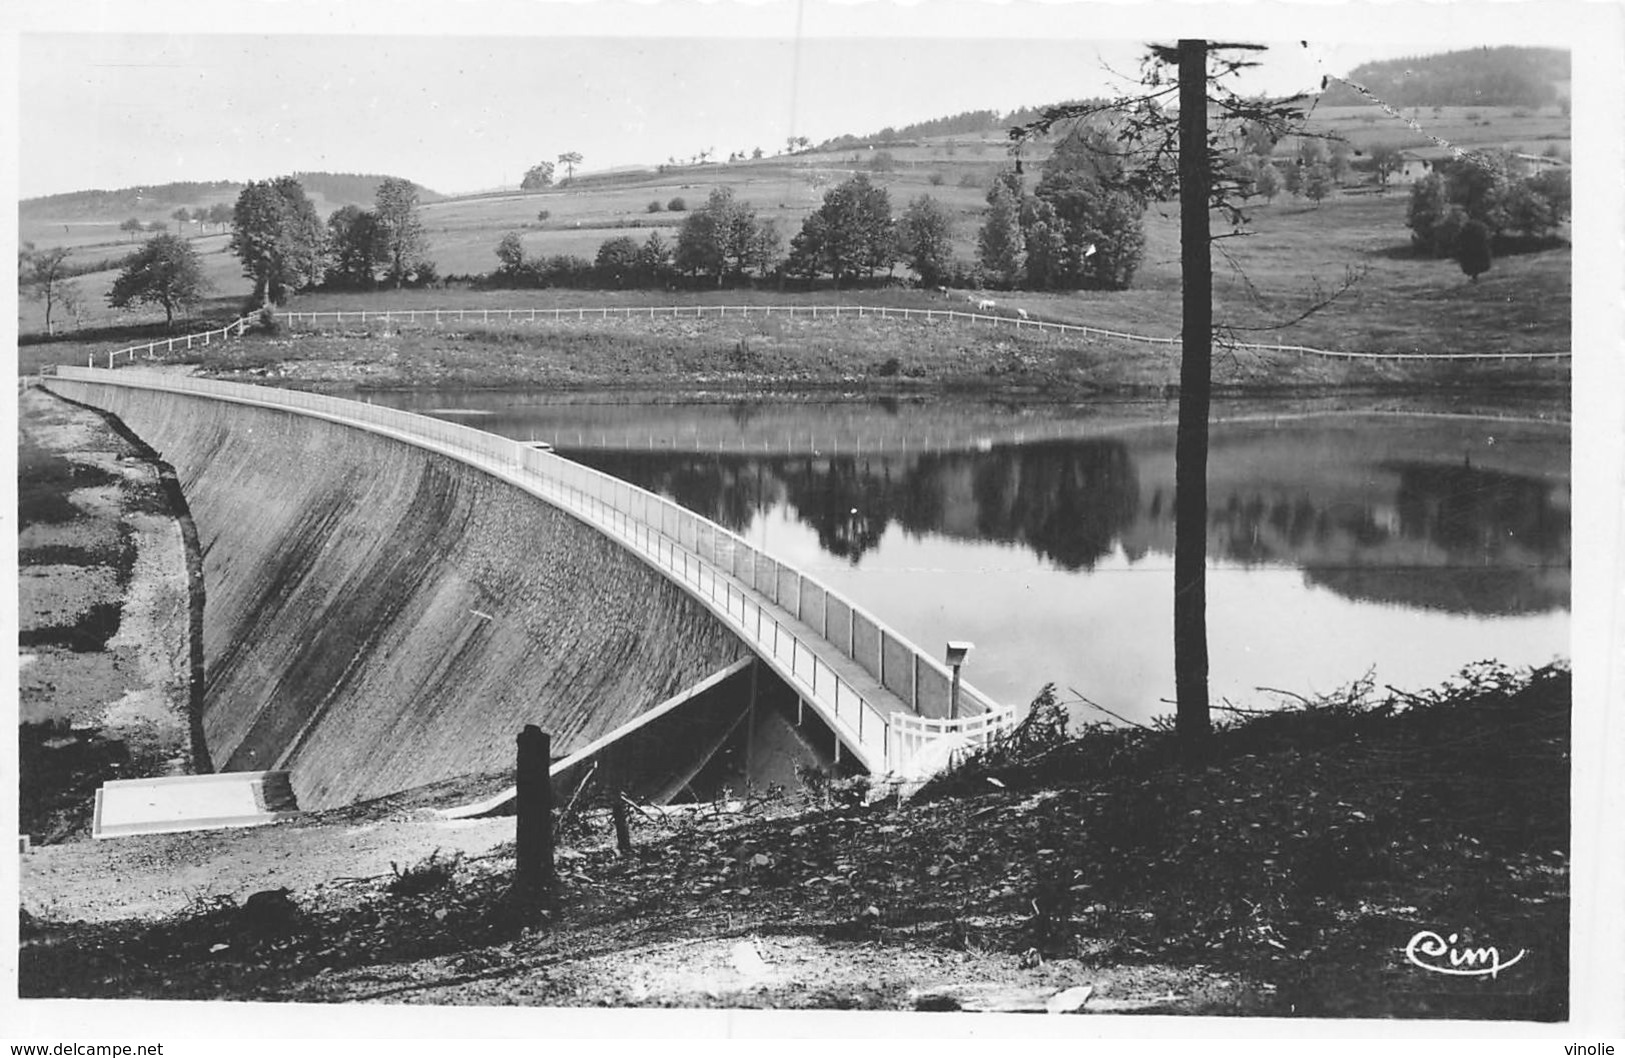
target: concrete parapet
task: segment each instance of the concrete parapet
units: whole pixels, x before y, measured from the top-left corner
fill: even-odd
[[[477,469],[409,444],[304,415],[169,392],[54,380],[51,388],[114,413],[174,467],[197,526],[204,560],[204,736],[214,767],[224,770],[289,769],[300,805],[308,810],[348,803],[455,776],[510,767],[514,732],[531,722],[551,732],[557,751],[569,754],[746,654],[745,645],[688,593],[581,521]]]

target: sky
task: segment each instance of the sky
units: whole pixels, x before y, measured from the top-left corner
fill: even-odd
[[[776,151],[790,135],[820,140],[977,109],[1010,109],[1121,90],[1149,41],[1189,31],[1166,18],[1130,17],[1169,8],[1071,3],[669,3],[355,3],[142,4],[138,16],[113,5],[37,5],[23,0],[18,24],[18,197],[186,180],[248,180],[307,169],[401,175],[445,194],[516,184],[527,167],[570,150],[583,154],[582,172],[689,157],[702,149]],[[1296,20],[1272,19],[1254,39],[1273,45],[1243,89],[1284,93],[1318,86],[1322,74],[1344,74],[1363,61],[1469,46],[1474,41],[1459,25],[1442,35],[1420,22],[1401,41],[1358,33],[1308,9]],[[1482,43],[1517,41],[1521,35],[1485,25]]]

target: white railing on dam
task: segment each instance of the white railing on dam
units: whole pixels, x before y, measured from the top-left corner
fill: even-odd
[[[464,308],[332,311],[291,311],[278,317],[289,326],[304,324],[311,326],[406,322],[411,324],[552,322],[642,318],[766,317],[779,316],[818,318],[848,317],[984,323],[1040,332],[1116,339],[1141,344],[1178,346],[1179,336],[1152,336],[1103,328],[1031,318],[1026,315],[989,314],[961,310],[852,305],[801,305],[773,306],[687,305],[683,306],[543,308]],[[1396,353],[1338,351],[1280,343],[1222,342],[1226,349],[1348,360],[1389,361],[1518,361],[1571,359],[1572,351],[1512,352],[1418,352]]]
[[[943,751],[982,744],[1016,723],[1015,707],[999,707],[974,687],[962,683],[958,700],[967,716],[949,719],[953,680],[946,666],[822,583],[772,558],[732,532],[660,496],[547,451],[458,424],[385,407],[313,393],[142,371],[63,367],[54,376],[63,381],[163,391],[294,412],[376,432],[448,455],[520,486],[599,529],[677,582],[727,623],[814,708],[840,740],[872,773],[916,778],[916,764],[938,763]]]

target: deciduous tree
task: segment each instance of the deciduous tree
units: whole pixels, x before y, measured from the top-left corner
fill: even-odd
[[[691,212],[686,216],[679,230],[675,257],[677,267],[685,273],[711,276],[720,286],[728,276],[742,275],[752,268],[765,269],[767,260],[777,253],[777,228],[760,224],[750,203],[738,200],[730,187],[719,187],[712,191],[705,206]]]
[[[1066,289],[1127,289],[1143,257],[1143,202],[1136,193],[1124,187],[1124,166],[1117,147],[1103,128],[1076,128],[1063,142],[1067,149],[1058,148],[1044,164],[1043,174],[1034,192],[1034,199],[1051,207],[1045,238],[1060,237],[1060,254],[1050,267],[1049,285]],[[1036,215],[1030,204],[1022,204],[1023,236],[1029,256]]]
[[[819,270],[830,273],[838,286],[861,275],[873,275],[878,269],[891,267],[897,255],[897,234],[886,189],[872,184],[867,175],[860,173],[826,192],[819,209],[808,217],[798,238],[799,249],[798,266],[806,267],[816,262]]]
[[[582,153],[575,151],[570,151],[559,154],[557,162],[566,168],[566,180],[573,179],[573,173],[574,167],[582,162],[583,158]]]
[[[404,178],[387,177],[380,183],[376,193],[374,213],[383,250],[387,276],[398,289],[425,259],[427,240],[419,213],[419,199],[417,186]]]
[[[1464,222],[1456,239],[1455,257],[1459,266],[1475,285],[1479,275],[1489,270],[1492,262],[1491,235],[1488,226],[1476,219],[1469,219]]]
[[[330,284],[353,289],[369,289],[376,285],[376,269],[387,260],[387,251],[376,215],[355,205],[347,205],[333,212],[328,219],[327,276]]]
[[[1009,180],[996,180],[986,195],[987,207],[982,226],[978,233],[978,261],[984,273],[995,286],[1006,288],[1016,285],[1022,273],[1023,257],[1019,193],[1012,189]]]
[[[553,162],[543,161],[527,170],[520,185],[522,190],[540,190],[552,185],[555,166]]]
[[[783,243],[777,220],[773,218],[758,218],[755,223],[748,250],[747,266],[761,276],[766,276],[775,268],[781,256]]]
[[[159,304],[166,310],[166,325],[172,323],[175,312],[195,304],[209,288],[198,257],[187,241],[177,235],[161,234],[151,239],[138,250],[114,282],[107,299],[111,306],[121,308],[137,303]]]
[[[1253,181],[1253,192],[1262,197],[1268,202],[1273,202],[1273,198],[1280,193],[1282,186],[1280,174],[1273,162],[1267,159],[1260,159],[1256,169]]]
[[[633,277],[637,268],[639,245],[629,236],[618,236],[605,241],[600,246],[596,256],[594,267],[600,278],[600,282],[612,287],[624,287],[628,279]]]
[[[1403,155],[1399,147],[1392,144],[1380,143],[1371,146],[1368,150],[1371,165],[1381,188],[1386,189],[1390,177],[1401,169],[1403,162]]]
[[[73,312],[79,303],[79,291],[68,274],[69,249],[64,247],[36,249],[32,241],[24,244],[18,255],[18,272],[19,288],[24,297],[43,302],[47,334],[54,334],[53,314],[58,308]]]
[[[927,287],[933,287],[941,284],[952,270],[953,236],[952,214],[944,205],[928,195],[921,195],[911,201],[897,223],[897,241],[900,254]]]
[[[671,272],[673,256],[672,250],[662,235],[657,231],[652,233],[638,250],[637,266],[640,277],[651,282],[664,283]]]
[[[1335,182],[1330,165],[1325,162],[1317,161],[1306,168],[1304,172],[1303,194],[1317,205],[1330,195],[1335,186]]]
[[[1413,185],[1407,209],[1407,224],[1411,231],[1412,243],[1418,250],[1436,256],[1448,254],[1453,247],[1445,245],[1438,227],[1450,208],[1443,179],[1437,172],[1429,172]]]
[[[785,268],[787,274],[810,281],[815,279],[824,271],[823,250],[826,233],[826,221],[816,210],[806,218],[801,227],[791,241]]]
[[[1051,202],[1040,199],[1032,209],[1030,218],[1024,232],[1025,256],[1025,287],[1040,291],[1065,287],[1068,269],[1067,252],[1067,227],[1065,221],[1060,218]]]
[[[505,233],[494,251],[500,262],[498,273],[508,277],[517,276],[524,268],[526,257],[521,233],[513,230]]]
[[[271,180],[250,182],[240,193],[233,209],[231,248],[243,262],[244,275],[254,282],[254,299],[264,306],[282,303],[290,291],[319,278],[323,225],[299,181],[290,175]]]

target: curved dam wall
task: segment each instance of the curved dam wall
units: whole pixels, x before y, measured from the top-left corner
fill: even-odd
[[[62,380],[51,389],[114,414],[174,468],[197,529],[203,560],[205,693],[201,728],[215,770],[289,769],[301,808],[330,807],[460,775],[512,767],[515,735],[528,722],[551,732],[555,754],[567,754],[747,654],[747,647],[697,601],[631,553],[566,513],[470,466],[403,442],[303,415],[174,393]]]

